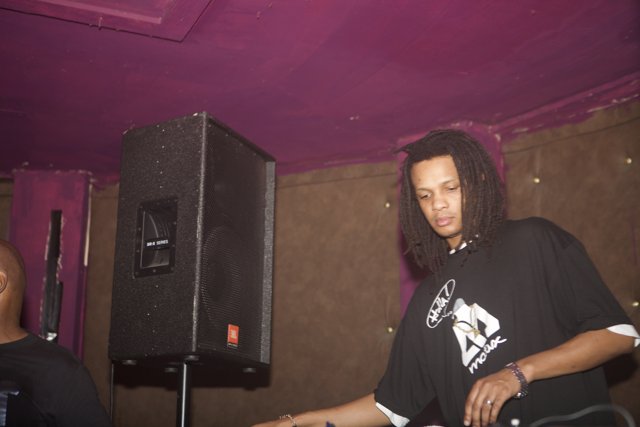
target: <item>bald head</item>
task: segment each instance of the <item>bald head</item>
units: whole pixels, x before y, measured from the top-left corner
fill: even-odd
[[[6,326],[8,323],[17,327],[19,323],[24,292],[26,284],[24,263],[20,254],[16,248],[7,241],[0,239],[0,320]]]

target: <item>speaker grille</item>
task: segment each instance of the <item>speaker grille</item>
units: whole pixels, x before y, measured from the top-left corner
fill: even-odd
[[[213,165],[206,173],[206,187],[214,190],[214,202],[204,207],[204,241],[202,258],[208,262],[203,268],[200,282],[201,310],[201,322],[198,329],[202,348],[245,357],[262,359],[261,348],[261,335],[263,327],[263,283],[265,235],[264,216],[267,200],[264,161],[245,145],[239,143],[233,136],[221,129],[209,129],[215,140],[226,141],[207,152],[208,161]],[[230,324],[238,330],[238,343],[228,341],[228,334]]]
[[[242,250],[243,246],[241,238],[228,227],[221,226],[216,228],[208,235],[203,248],[203,257],[213,261],[203,268],[200,292],[202,306],[203,322],[200,329],[202,349],[227,351],[227,334],[229,325],[238,326],[243,335],[237,349],[232,348],[233,352],[257,354],[258,347],[251,344],[252,339],[259,342],[259,337],[254,337],[256,331],[251,325],[257,325],[256,319],[247,318],[245,312],[251,312],[243,307],[243,296],[246,301],[252,300],[251,289],[245,289],[245,284],[255,282],[251,276],[250,263]],[[253,337],[247,336],[246,342],[244,338],[245,332]]]

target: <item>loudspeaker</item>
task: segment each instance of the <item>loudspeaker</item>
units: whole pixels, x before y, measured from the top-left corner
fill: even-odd
[[[260,367],[270,364],[275,166],[274,158],[206,113],[199,113],[151,126],[132,129],[123,135],[109,347],[109,357],[114,361],[231,361]]]

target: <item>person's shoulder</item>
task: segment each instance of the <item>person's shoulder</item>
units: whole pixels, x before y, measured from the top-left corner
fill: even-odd
[[[74,369],[82,363],[72,351],[61,345],[53,342],[51,342],[39,337],[35,337],[37,341],[33,343],[39,347],[41,354],[49,359],[49,362],[60,367],[65,367],[69,369]]]
[[[525,239],[528,241],[550,240],[565,246],[576,240],[571,234],[561,227],[550,220],[542,217],[531,216],[526,218],[505,220],[502,233],[505,236],[518,239]]]
[[[505,220],[503,228],[506,232],[515,233],[538,233],[542,232],[555,233],[566,233],[566,231],[550,220],[542,217],[533,216],[519,219],[511,219]]]

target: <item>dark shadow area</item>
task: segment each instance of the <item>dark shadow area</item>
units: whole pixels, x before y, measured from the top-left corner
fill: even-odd
[[[426,406],[419,415],[415,417],[408,423],[406,427],[438,426],[445,426],[444,418],[441,411],[438,400],[434,399]]]
[[[270,386],[270,368],[266,366],[249,366],[223,361],[208,360],[203,362],[190,362],[191,388],[243,388],[249,390]],[[161,387],[170,390],[177,390],[180,378],[182,367],[181,363],[173,362],[169,363],[158,361],[138,361],[137,365],[129,365],[115,362],[114,369],[114,384],[132,388],[143,386]]]
[[[638,364],[634,359],[632,354],[624,354],[609,361],[603,365],[603,367],[608,385],[611,387],[617,384],[625,381],[632,377],[634,373],[638,368]]]

